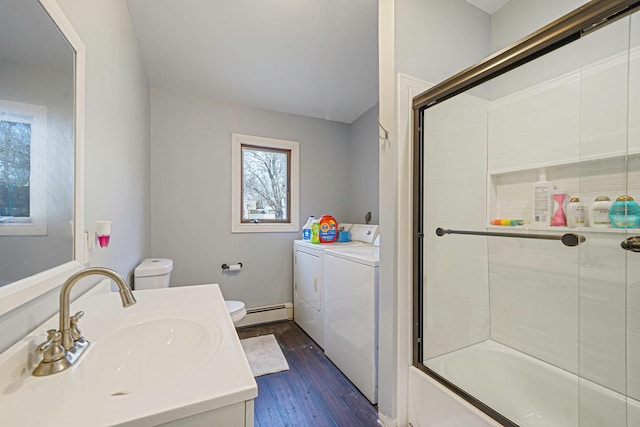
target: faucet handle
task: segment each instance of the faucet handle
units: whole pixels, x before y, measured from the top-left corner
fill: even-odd
[[[61,344],[62,336],[61,332],[55,329],[51,329],[47,331],[48,335],[47,340],[36,348],[36,350],[38,353],[43,355],[43,362],[53,362],[62,359],[65,355],[65,350]]]
[[[78,320],[84,316],[84,312],[82,311],[78,311],[77,313],[70,317],[70,321],[71,337],[74,342],[77,341],[82,338],[81,332],[78,327]]]

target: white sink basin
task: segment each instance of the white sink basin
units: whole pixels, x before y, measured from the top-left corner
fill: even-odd
[[[82,334],[91,344],[77,362],[67,370],[45,377],[32,377],[27,364],[30,344],[35,336],[58,325],[57,314],[33,333],[0,355],[0,412],[3,425],[39,426],[67,426],[71,421],[76,425],[107,426],[121,425],[134,426],[149,426],[167,423],[251,400],[257,396],[257,387],[217,284],[184,287],[141,291],[135,292],[138,303],[126,309],[122,309],[119,296],[110,292],[83,297],[72,304],[71,313],[82,309],[85,313],[79,324]]]
[[[220,343],[220,330],[218,326],[208,327],[192,320],[175,318],[154,320],[133,325],[114,332],[92,343],[89,351],[81,362],[91,378],[94,392],[111,396],[122,396],[143,392],[148,389],[157,387],[171,380],[197,370],[218,350]]]

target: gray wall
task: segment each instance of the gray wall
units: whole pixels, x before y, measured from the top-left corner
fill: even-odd
[[[137,263],[149,253],[149,110],[149,90],[125,0],[57,0],[84,43],[86,50],[86,118],[85,165],[85,224],[88,230],[95,230],[95,220],[113,220],[112,241],[109,248],[94,251],[91,264],[109,267],[128,277]],[[4,349],[58,311],[58,294],[52,292],[0,317],[0,350]]]
[[[339,222],[348,216],[349,148],[349,125],[259,109],[153,88],[151,92],[152,120],[151,176],[152,232],[151,252],[154,257],[165,257],[175,260],[170,286],[210,283],[219,283],[226,299],[240,299],[249,307],[292,301],[292,240],[301,238],[299,233],[231,233],[231,133],[239,133],[300,142],[300,224],[311,214],[331,213]],[[243,269],[236,273],[222,273],[221,264],[243,262]]]
[[[538,0],[534,1],[526,0],[510,0],[507,4],[495,13],[491,18],[491,43],[492,51],[497,51],[514,43],[522,38],[588,2],[588,0]]]
[[[490,15],[470,5],[464,0],[404,0],[395,2],[396,14],[395,37],[395,68],[397,73],[402,73],[434,84],[439,82],[485,58],[490,53]]]
[[[371,224],[379,224],[379,149],[381,142],[378,137],[378,127],[377,118],[379,109],[377,105],[364,113],[350,125],[349,134],[348,168],[349,172],[347,192],[349,196],[348,201],[347,214],[343,222],[354,223],[364,223],[365,213],[372,212]]]
[[[58,0],[86,46],[86,125],[85,160],[85,228],[95,232],[95,220],[112,220],[112,232],[110,246],[106,249],[94,249],[91,264],[109,267],[128,277],[135,267],[150,251],[149,203],[150,181],[150,132],[149,128],[150,114],[149,87],[125,0]]]

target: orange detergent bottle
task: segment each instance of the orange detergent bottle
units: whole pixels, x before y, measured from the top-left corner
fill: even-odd
[[[319,237],[320,243],[331,243],[337,240],[338,236],[338,225],[335,219],[331,215],[323,214],[320,218],[319,222],[320,224]]]

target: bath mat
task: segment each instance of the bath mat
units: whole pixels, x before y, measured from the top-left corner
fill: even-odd
[[[289,366],[275,337],[273,334],[242,339],[241,343],[250,366],[254,377],[288,370]]]

